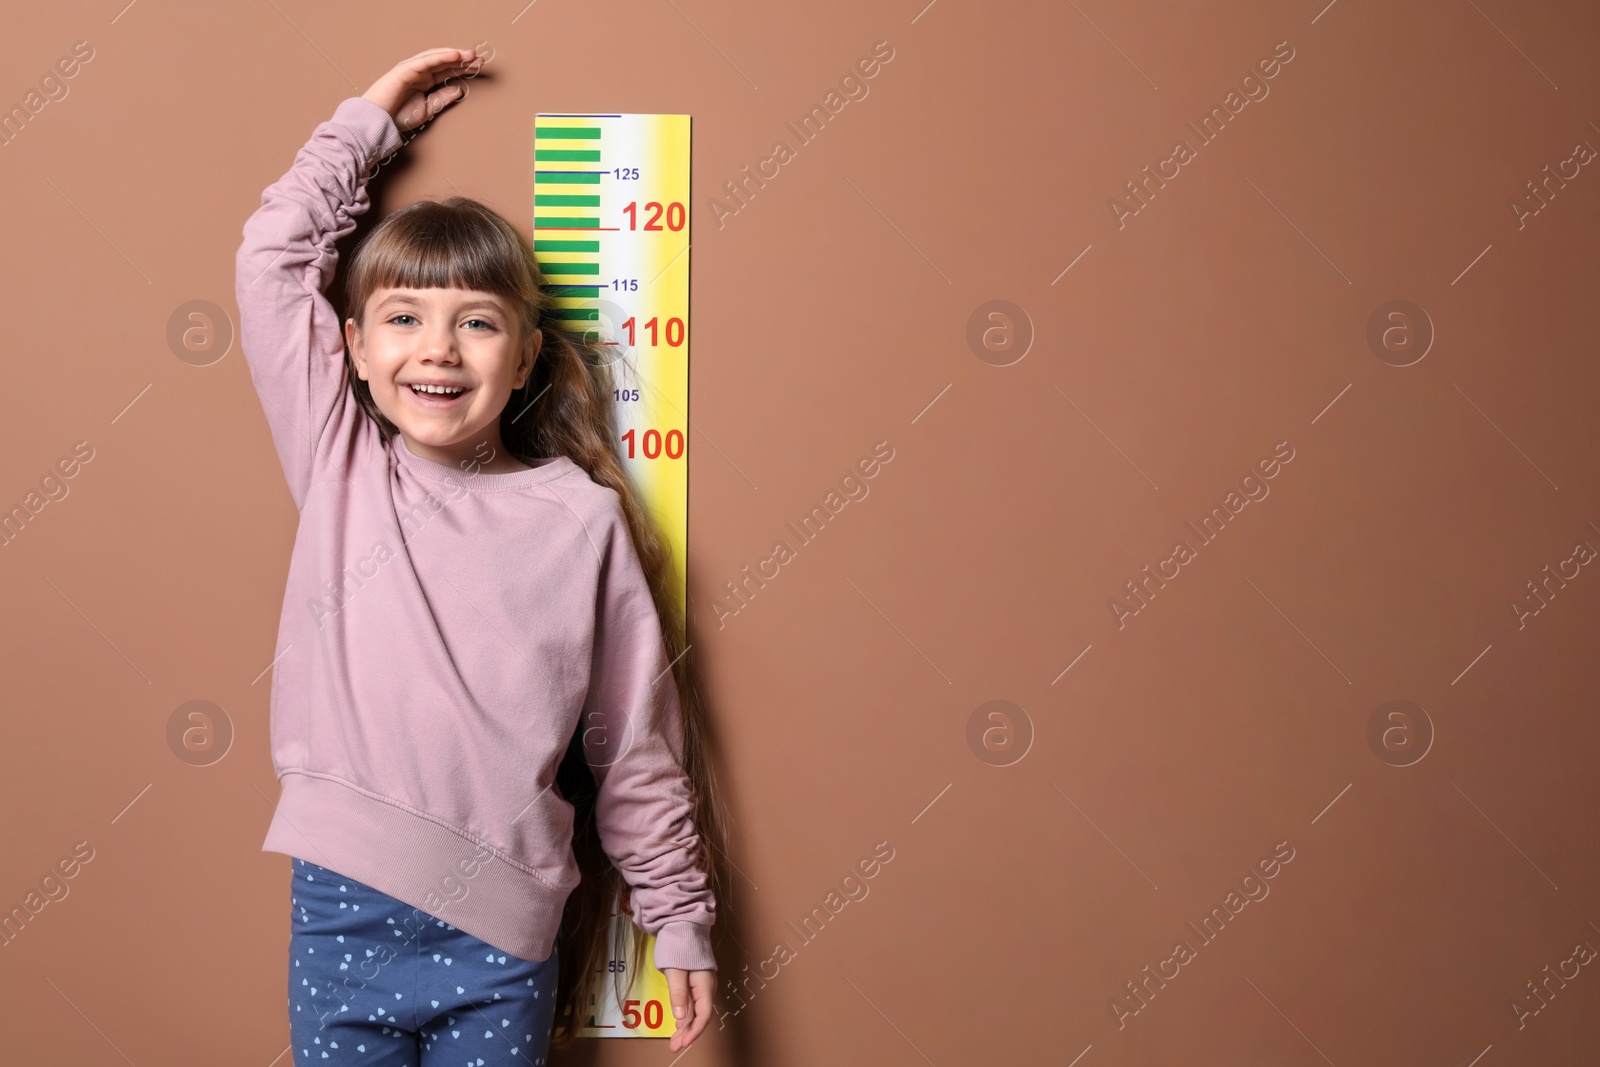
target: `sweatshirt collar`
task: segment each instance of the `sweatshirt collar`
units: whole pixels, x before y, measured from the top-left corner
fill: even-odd
[[[396,432],[390,440],[390,449],[400,464],[422,478],[430,481],[452,483],[473,491],[492,491],[548,482],[563,475],[576,468],[576,464],[566,456],[546,457],[534,460],[530,469],[499,473],[478,472],[474,473],[417,456],[410,451],[402,435]]]

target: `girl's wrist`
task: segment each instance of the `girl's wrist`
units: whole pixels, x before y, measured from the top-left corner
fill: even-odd
[[[368,94],[363,94],[362,99],[367,100],[382,109],[389,114],[391,119],[395,118],[394,112],[381,101]]]

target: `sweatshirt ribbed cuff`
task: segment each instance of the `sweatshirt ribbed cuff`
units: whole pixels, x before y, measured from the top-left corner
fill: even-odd
[[[364,97],[357,96],[347,98],[338,105],[331,120],[347,126],[355,131],[368,154],[367,163],[370,170],[372,164],[384,159],[398,151],[405,143],[392,117],[383,108]]]
[[[689,970],[714,970],[718,967],[711,947],[710,926],[686,921],[673,921],[665,924],[656,935],[654,962],[658,970],[673,967]]]

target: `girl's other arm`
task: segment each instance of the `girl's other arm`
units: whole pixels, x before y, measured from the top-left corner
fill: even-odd
[[[657,938],[653,960],[659,969],[715,970],[710,938],[716,907],[705,873],[694,855],[700,839],[693,822],[690,783],[681,767],[682,727],[679,699],[654,603],[619,503],[613,491],[607,530],[597,546],[602,560],[589,691],[579,725],[585,754],[598,785],[596,821],[603,848],[631,888],[633,921]]]

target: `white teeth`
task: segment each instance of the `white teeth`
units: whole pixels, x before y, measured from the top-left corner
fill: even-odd
[[[437,394],[450,395],[457,395],[464,390],[459,387],[450,387],[423,385],[419,385],[413,384],[411,387],[413,391]]]

